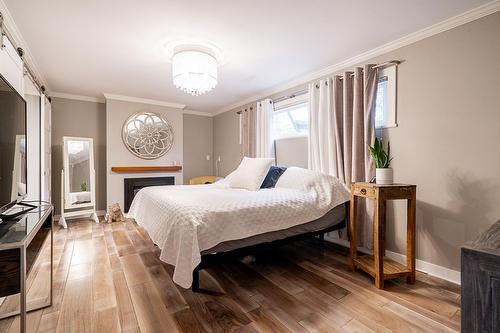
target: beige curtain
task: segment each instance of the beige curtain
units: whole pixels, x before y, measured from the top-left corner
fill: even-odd
[[[353,182],[370,181],[376,171],[367,145],[373,145],[375,134],[375,104],[377,80],[377,72],[373,65],[368,65],[363,68],[358,68],[326,80],[322,80],[310,85],[310,108],[309,165],[311,169],[331,174],[337,177],[349,187]],[[373,245],[372,215],[371,203],[362,201],[359,206],[359,233],[360,245],[371,249]]]
[[[240,130],[240,140],[241,150],[242,156],[252,157],[256,157],[256,115],[255,110],[253,106],[241,110],[239,114]]]

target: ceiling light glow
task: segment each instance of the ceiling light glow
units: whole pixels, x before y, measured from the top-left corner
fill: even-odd
[[[175,40],[164,44],[164,49],[168,58],[172,64],[172,78],[175,86],[185,92],[194,96],[198,96],[208,92],[215,88],[218,83],[218,67],[224,63],[224,56],[221,50],[215,44],[208,42],[201,42],[193,40]]]
[[[182,50],[175,52],[172,58],[172,70],[173,82],[176,87],[193,96],[199,96],[215,88],[218,82],[218,75],[217,71],[218,63],[216,58],[212,55],[202,51],[192,49],[190,50]]]

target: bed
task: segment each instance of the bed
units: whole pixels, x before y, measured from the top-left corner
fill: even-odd
[[[344,226],[346,215],[345,204],[349,199],[349,190],[335,178],[300,168],[289,168],[280,178],[275,188],[252,191],[231,188],[225,181],[207,185],[185,185],[152,187],[141,189],[136,195],[127,216],[133,219],[147,231],[152,240],[160,249],[160,260],[175,266],[173,277],[174,282],[184,288],[192,287],[195,292],[199,287],[199,270],[233,257],[244,254],[259,247],[275,244],[307,236],[320,235]]]

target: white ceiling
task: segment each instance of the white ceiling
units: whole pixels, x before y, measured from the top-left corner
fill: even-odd
[[[4,0],[29,48],[50,91],[97,97],[107,93],[167,101],[186,104],[188,109],[213,112],[308,73],[336,63],[408,34],[484,4],[488,0],[416,0],[412,1],[390,0],[361,0],[357,1],[339,0],[220,0],[216,1],[120,0]],[[176,89],[171,82],[171,69],[163,50],[163,43],[180,39],[193,39],[213,42],[223,50],[227,61],[219,70],[219,84],[214,90],[202,96],[192,97]]]

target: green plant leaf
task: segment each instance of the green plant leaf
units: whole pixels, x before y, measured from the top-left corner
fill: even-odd
[[[375,140],[373,146],[368,145],[370,152],[370,153],[373,158],[376,167],[379,168],[388,168],[393,158],[391,156],[390,142],[388,142],[387,147],[387,151],[385,150],[384,149],[382,141],[378,138],[375,138]]]

